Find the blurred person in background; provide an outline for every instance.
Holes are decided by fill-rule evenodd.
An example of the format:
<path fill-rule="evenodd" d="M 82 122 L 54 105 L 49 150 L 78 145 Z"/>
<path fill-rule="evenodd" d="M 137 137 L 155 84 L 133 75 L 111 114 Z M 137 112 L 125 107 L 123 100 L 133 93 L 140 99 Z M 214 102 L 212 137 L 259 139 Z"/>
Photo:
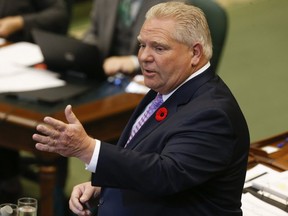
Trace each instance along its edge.
<path fill-rule="evenodd" d="M 33 41 L 31 31 L 34 28 L 38 28 L 49 31 L 62 34 L 67 32 L 68 26 L 68 10 L 66 4 L 63 0 L 34 0 L 36 1 L 28 0 L 0 0 L 0 37 L 4 38 L 11 42 L 26 41 Z"/>

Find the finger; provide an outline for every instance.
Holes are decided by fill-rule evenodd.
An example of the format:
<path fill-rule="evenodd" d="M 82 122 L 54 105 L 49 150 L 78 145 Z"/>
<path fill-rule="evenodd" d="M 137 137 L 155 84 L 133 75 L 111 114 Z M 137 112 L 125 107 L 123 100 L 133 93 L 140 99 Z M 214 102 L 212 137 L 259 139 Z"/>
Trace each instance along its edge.
<path fill-rule="evenodd" d="M 71 197 L 69 201 L 69 207 L 74 213 L 78 213 L 84 210 L 84 208 L 82 204 L 80 203 L 78 199 L 73 197 L 73 198 Z"/>
<path fill-rule="evenodd" d="M 71 194 L 71 196 L 69 202 L 69 207 L 73 212 L 78 214 L 79 215 L 87 215 L 89 214 L 85 213 L 86 210 L 83 204 L 80 202 L 79 198 L 81 195 L 81 191 L 80 193 L 79 189 L 74 189 Z"/>
<path fill-rule="evenodd" d="M 51 138 L 56 139 L 59 137 L 59 133 L 58 130 L 55 129 L 45 125 L 41 124 L 39 124 L 38 126 L 37 124 L 36 130 L 41 133 L 51 137 Z"/>
<path fill-rule="evenodd" d="M 51 152 L 55 152 L 55 147 L 47 145 L 40 143 L 36 143 L 35 146 L 36 149 L 40 151 Z"/>
<path fill-rule="evenodd" d="M 79 124 L 80 122 L 72 110 L 72 106 L 71 105 L 67 105 L 65 109 L 65 115 L 68 122 L 68 123 L 73 124 Z"/>
<path fill-rule="evenodd" d="M 33 134 L 32 139 L 33 137 L 33 140 L 40 143 L 45 144 L 55 145 L 56 144 L 54 140 L 55 139 L 50 138 L 52 137 L 45 136 L 38 134 Z"/>
<path fill-rule="evenodd" d="M 65 123 L 62 121 L 55 119 L 51 117 L 45 117 L 44 119 L 44 123 L 45 123 L 53 128 L 58 131 L 64 131 L 66 128 L 66 123 Z"/>

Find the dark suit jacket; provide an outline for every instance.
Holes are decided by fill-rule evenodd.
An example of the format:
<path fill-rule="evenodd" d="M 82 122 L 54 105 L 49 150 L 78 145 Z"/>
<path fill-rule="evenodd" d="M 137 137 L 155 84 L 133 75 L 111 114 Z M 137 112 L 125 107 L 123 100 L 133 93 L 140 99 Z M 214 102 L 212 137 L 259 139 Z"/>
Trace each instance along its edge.
<path fill-rule="evenodd" d="M 0 18 L 11 16 L 22 15 L 24 19 L 24 27 L 23 31 L 18 32 L 10 36 L 8 40 L 15 42 L 20 41 L 32 41 L 31 29 L 38 28 L 53 32 L 60 33 L 66 33 L 68 26 L 68 12 L 65 4 L 63 0 L 0 0 Z"/>
<path fill-rule="evenodd" d="M 92 177 L 92 184 L 103 187 L 100 200 L 99 211 L 99 216 L 160 216 L 190 215 L 197 216 L 239 216 L 243 214 L 240 209 L 242 189 L 245 177 L 249 144 L 249 135 L 246 122 L 236 101 L 225 83 L 209 69 L 181 86 L 161 107 L 165 107 L 168 111 L 167 117 L 161 121 L 157 121 L 154 114 L 148 120 L 129 143 L 127 148 L 123 148 L 129 136 L 132 125 L 148 103 L 155 97 L 156 93 L 152 90 L 146 95 L 131 117 L 117 145 L 112 145 L 102 142 L 97 168 Z"/>

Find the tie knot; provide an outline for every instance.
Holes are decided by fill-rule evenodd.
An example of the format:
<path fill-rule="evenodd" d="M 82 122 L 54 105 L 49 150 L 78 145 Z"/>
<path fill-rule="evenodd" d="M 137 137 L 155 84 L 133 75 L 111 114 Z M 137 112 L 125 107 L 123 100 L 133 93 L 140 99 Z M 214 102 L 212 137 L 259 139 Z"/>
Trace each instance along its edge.
<path fill-rule="evenodd" d="M 152 105 L 155 111 L 158 107 L 161 107 L 159 106 L 163 103 L 163 99 L 162 94 L 158 93 L 154 100 L 153 99 Z"/>

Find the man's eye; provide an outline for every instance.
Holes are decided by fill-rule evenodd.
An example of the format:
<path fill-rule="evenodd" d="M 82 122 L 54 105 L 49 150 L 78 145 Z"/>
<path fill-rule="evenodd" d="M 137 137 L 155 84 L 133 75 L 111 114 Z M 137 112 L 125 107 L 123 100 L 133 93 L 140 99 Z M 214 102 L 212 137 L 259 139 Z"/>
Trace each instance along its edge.
<path fill-rule="evenodd" d="M 154 48 L 158 51 L 163 51 L 165 49 L 162 47 L 156 47 Z"/>
<path fill-rule="evenodd" d="M 144 48 L 145 46 L 145 45 L 140 43 L 139 46 L 139 48 Z"/>

